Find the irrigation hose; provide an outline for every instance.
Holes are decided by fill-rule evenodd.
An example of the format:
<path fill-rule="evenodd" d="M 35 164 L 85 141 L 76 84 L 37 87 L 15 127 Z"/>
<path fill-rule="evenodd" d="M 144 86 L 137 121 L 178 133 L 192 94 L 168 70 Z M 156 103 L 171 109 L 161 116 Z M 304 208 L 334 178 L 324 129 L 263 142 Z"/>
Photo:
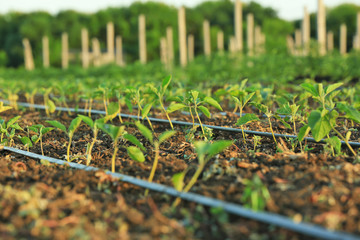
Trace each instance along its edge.
<path fill-rule="evenodd" d="M 180 192 L 171 187 L 155 183 L 148 182 L 134 177 L 118 173 L 113 173 L 106 170 L 106 174 L 123 182 L 125 182 L 151 190 L 163 193 L 189 201 L 210 207 L 221 208 L 225 211 L 231 214 L 272 225 L 273 225 L 306 235 L 318 238 L 332 240 L 360 240 L 360 237 L 347 233 L 328 230 L 320 226 L 302 222 L 294 222 L 292 219 L 276 214 L 264 212 L 256 212 L 241 206 L 241 205 L 230 203 L 212 198 L 189 192 Z M 0 150 L 10 151 L 19 154 L 36 159 L 45 160 L 51 163 L 62 165 L 68 165 L 73 168 L 88 171 L 97 171 L 101 169 L 76 163 L 69 162 L 37 154 L 6 146 L 1 146 Z"/>
<path fill-rule="evenodd" d="M 207 127 L 215 130 L 233 132 L 238 133 L 242 133 L 242 130 L 246 134 L 262 136 L 271 138 L 273 137 L 272 133 L 248 130 L 244 130 L 235 128 L 217 126 L 211 125 L 203 124 L 204 127 Z M 20 102 L 21 103 L 16 103 L 20 106 L 26 107 L 28 108 L 33 107 L 33 108 L 45 110 L 47 106 L 36 104 L 32 104 Z M 56 110 L 61 111 L 68 111 L 78 113 L 85 113 L 88 111 L 84 109 L 67 108 L 61 107 L 56 107 Z M 188 126 L 193 126 L 193 123 L 173 120 L 172 123 L 177 125 Z M 295 135 L 291 135 L 275 133 L 274 134 L 275 137 L 287 138 L 291 138 L 293 139 L 298 137 Z M 153 122 L 164 123 L 169 123 L 169 121 L 165 119 L 154 118 L 152 117 L 148 117 L 149 120 Z M 308 142 L 321 143 L 326 143 L 326 140 L 315 141 L 315 139 L 310 137 L 305 137 L 304 140 Z M 127 114 L 120 114 L 121 117 L 134 119 L 138 119 L 138 116 Z M 105 115 L 106 113 L 105 111 L 97 110 L 91 110 L 91 113 L 96 114 L 100 114 Z M 353 147 L 360 147 L 360 142 L 347 142 Z M 346 141 L 341 141 L 341 145 L 346 145 Z M 6 100 L 0 100 L 7 104 L 10 102 Z M 200 126 L 199 122 L 194 124 L 197 126 Z M 139 118 L 142 120 L 142 117 Z"/>

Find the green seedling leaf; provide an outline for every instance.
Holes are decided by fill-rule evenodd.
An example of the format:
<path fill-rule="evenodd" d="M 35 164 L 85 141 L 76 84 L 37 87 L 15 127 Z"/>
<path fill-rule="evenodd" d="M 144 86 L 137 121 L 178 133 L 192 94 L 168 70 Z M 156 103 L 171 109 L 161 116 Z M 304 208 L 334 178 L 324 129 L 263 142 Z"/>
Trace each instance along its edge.
<path fill-rule="evenodd" d="M 40 128 L 37 128 L 36 125 L 32 125 L 34 126 L 29 126 L 28 128 L 29 130 L 34 132 L 37 133 L 38 133 Z"/>
<path fill-rule="evenodd" d="M 105 118 L 104 118 L 106 122 L 115 118 L 120 112 L 119 106 L 118 103 L 114 102 L 111 102 L 108 106 L 107 111 L 108 109 L 108 113 L 106 117 L 105 115 Z"/>
<path fill-rule="evenodd" d="M 176 134 L 176 131 L 172 130 L 168 131 L 167 131 L 161 134 L 158 139 L 159 139 L 159 144 L 160 144 L 169 138 Z"/>
<path fill-rule="evenodd" d="M 76 117 L 76 118 L 72 120 L 68 129 L 69 136 L 70 135 L 71 135 L 71 137 L 79 126 L 81 122 L 82 121 L 80 117 Z"/>
<path fill-rule="evenodd" d="M 143 136 L 148 140 L 149 140 L 149 142 L 153 144 L 153 136 L 151 131 L 145 126 L 139 122 L 136 122 L 135 124 Z"/>
<path fill-rule="evenodd" d="M 125 139 L 132 143 L 138 147 L 144 152 L 146 152 L 146 149 L 140 141 L 134 136 L 130 134 L 124 134 L 123 138 L 124 136 L 124 140 Z"/>
<path fill-rule="evenodd" d="M 133 107 L 130 99 L 128 98 L 126 98 L 125 101 L 125 103 L 128 108 L 130 113 L 132 113 L 133 109 Z"/>
<path fill-rule="evenodd" d="M 321 113 L 319 110 L 312 111 L 308 119 L 308 124 L 311 129 L 312 134 L 315 140 L 315 141 L 319 141 L 327 135 L 328 135 L 332 128 L 335 124 L 335 121 L 338 115 L 337 111 L 332 111 L 330 114 L 328 110 L 324 109 Z"/>
<path fill-rule="evenodd" d="M 33 146 L 32 142 L 29 137 L 25 136 L 24 137 L 20 137 L 20 139 L 23 144 L 23 145 L 31 147 Z"/>
<path fill-rule="evenodd" d="M 285 104 L 287 105 L 283 105 L 281 108 L 277 109 L 276 113 L 278 114 L 287 115 L 291 115 L 292 113 L 292 112 L 291 108 L 289 104 Z"/>
<path fill-rule="evenodd" d="M 127 148 L 128 155 L 134 160 L 138 162 L 144 162 L 145 160 L 145 159 L 144 155 L 140 149 L 134 146 L 131 146 Z"/>
<path fill-rule="evenodd" d="M 49 121 L 45 121 L 48 123 L 56 128 L 57 128 L 66 133 L 67 133 L 66 127 L 61 123 L 55 120 L 47 120 Z"/>
<path fill-rule="evenodd" d="M 204 98 L 204 102 L 205 102 L 218 109 L 222 111 L 223 110 L 218 102 L 214 99 L 211 97 L 207 96 Z"/>
<path fill-rule="evenodd" d="M 49 127 L 45 127 L 41 129 L 41 134 L 43 135 L 53 130 L 55 128 Z"/>
<path fill-rule="evenodd" d="M 232 98 L 236 103 L 236 104 L 240 106 L 241 105 L 241 101 L 236 97 L 235 96 L 231 96 Z"/>
<path fill-rule="evenodd" d="M 56 110 L 56 106 L 54 102 L 52 100 L 48 99 L 47 98 L 46 104 L 50 113 L 54 113 Z"/>
<path fill-rule="evenodd" d="M 325 96 L 329 94 L 344 84 L 342 83 L 334 83 L 336 84 L 332 84 L 325 88 Z"/>
<path fill-rule="evenodd" d="M 245 114 L 245 115 L 239 118 L 236 124 L 236 125 L 240 126 L 248 123 L 251 122 L 261 120 L 254 114 Z"/>
<path fill-rule="evenodd" d="M 358 123 L 360 123 L 360 112 L 358 111 L 353 107 L 343 103 L 338 103 L 337 106 L 338 109 L 346 114 L 345 117 L 354 121 Z"/>
<path fill-rule="evenodd" d="M 16 121 L 19 121 L 17 120 L 21 118 L 21 116 L 16 116 L 12 118 L 7 122 L 6 128 L 7 127 L 8 128 L 12 126 Z"/>
<path fill-rule="evenodd" d="M 309 83 L 304 83 L 300 85 L 300 86 L 308 92 L 312 94 L 312 96 L 317 97 L 319 96 L 319 92 L 318 91 L 315 87 L 315 86 Z"/>
<path fill-rule="evenodd" d="M 253 103 L 254 106 L 263 113 L 266 114 L 269 112 L 268 107 L 265 105 L 257 103 Z"/>
<path fill-rule="evenodd" d="M 284 122 L 284 119 L 279 116 L 275 115 L 273 116 L 280 121 L 286 128 L 291 129 L 290 123 L 289 125 L 285 120 Z"/>
<path fill-rule="evenodd" d="M 195 90 L 191 90 L 190 92 L 192 96 L 194 101 L 196 101 L 198 97 L 199 93 L 199 92 Z"/>
<path fill-rule="evenodd" d="M 24 130 L 18 125 L 20 124 L 16 123 L 10 126 L 13 130 L 14 129 L 22 131 Z"/>
<path fill-rule="evenodd" d="M 146 104 L 144 108 L 142 110 L 142 118 L 146 118 L 144 117 L 148 116 L 149 112 L 150 111 L 153 104 L 154 103 L 150 103 Z"/>
<path fill-rule="evenodd" d="M 172 104 L 167 108 L 167 112 L 169 113 L 182 109 L 188 107 L 184 104 L 178 103 L 174 103 L 176 104 Z"/>
<path fill-rule="evenodd" d="M 301 127 L 298 133 L 297 139 L 301 142 L 309 133 L 311 129 L 308 125 L 303 125 L 305 126 Z"/>
<path fill-rule="evenodd" d="M 341 152 L 341 140 L 336 136 L 334 136 L 332 137 L 324 140 L 328 143 L 335 149 L 336 153 L 340 154 Z"/>
<path fill-rule="evenodd" d="M 204 106 L 198 106 L 198 109 L 202 111 L 201 112 L 207 117 L 210 118 L 211 117 L 211 113 L 210 113 L 209 109 Z"/>
<path fill-rule="evenodd" d="M 124 132 L 125 126 L 122 126 L 120 127 L 110 124 L 99 123 L 98 126 L 99 128 L 109 135 L 112 139 L 114 141 L 121 136 Z"/>
<path fill-rule="evenodd" d="M 0 113 L 11 109 L 13 108 L 9 106 L 4 106 L 3 104 L 5 103 L 1 102 L 0 103 Z"/>
<path fill-rule="evenodd" d="M 185 171 L 178 173 L 174 174 L 172 178 L 172 182 L 174 186 L 174 188 L 178 191 L 182 191 L 184 187 L 184 180 L 186 173 L 186 171 Z"/>
<path fill-rule="evenodd" d="M 172 78 L 170 74 L 168 77 L 167 75 L 167 77 L 163 79 L 162 84 L 162 93 L 164 93 L 170 83 Z"/>
<path fill-rule="evenodd" d="M 82 122 L 83 120 L 92 130 L 94 127 L 94 122 L 90 117 L 83 115 L 78 114 L 78 117 L 81 118 Z"/>
<path fill-rule="evenodd" d="M 210 146 L 208 150 L 208 156 L 207 154 L 208 159 L 209 159 L 219 153 L 223 151 L 227 148 L 233 144 L 233 142 L 228 140 L 222 140 L 214 142 L 210 145 Z"/>
<path fill-rule="evenodd" d="M 36 143 L 35 144 L 40 140 L 39 136 L 35 135 L 34 134 L 31 138 L 32 142 Z"/>

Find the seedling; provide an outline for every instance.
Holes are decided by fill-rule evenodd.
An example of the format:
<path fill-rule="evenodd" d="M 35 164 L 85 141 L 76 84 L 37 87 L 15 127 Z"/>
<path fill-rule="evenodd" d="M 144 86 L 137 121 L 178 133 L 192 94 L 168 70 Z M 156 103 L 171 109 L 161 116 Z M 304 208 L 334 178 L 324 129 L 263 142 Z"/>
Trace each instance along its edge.
<path fill-rule="evenodd" d="M 39 89 L 35 88 L 31 90 L 27 90 L 29 91 L 25 92 L 25 96 L 27 100 L 27 101 L 30 105 L 30 110 L 33 110 L 31 111 L 35 110 L 34 107 L 33 108 L 35 101 L 34 103 L 34 98 L 38 90 Z"/>
<path fill-rule="evenodd" d="M 49 96 L 52 90 L 52 88 L 44 88 L 40 89 L 42 90 L 44 102 L 45 110 L 47 117 L 50 117 L 50 113 L 54 113 L 56 111 L 56 107 L 54 102 L 51 100 L 50 100 Z"/>
<path fill-rule="evenodd" d="M 169 122 L 172 129 L 173 130 L 174 128 L 170 118 L 167 111 L 164 106 L 163 100 L 165 92 L 171 81 L 171 75 L 170 75 L 163 79 L 162 84 L 159 88 L 155 88 L 154 86 L 150 85 L 149 84 L 150 89 L 154 92 L 157 97 L 159 101 L 160 106 L 162 110 L 165 114 Z"/>
<path fill-rule="evenodd" d="M 262 182 L 260 178 L 257 174 L 255 174 L 252 180 L 246 179 L 242 181 L 245 186 L 244 192 L 241 198 L 242 202 L 246 205 L 245 206 L 250 208 L 255 211 L 260 211 L 264 210 L 265 207 L 268 200 L 270 200 L 270 194 L 267 188 Z"/>
<path fill-rule="evenodd" d="M 339 92 L 338 88 L 344 84 L 342 83 L 336 83 L 328 86 L 324 88 L 322 83 L 313 85 L 309 83 L 304 83 L 300 85 L 303 88 L 309 93 L 311 94 L 311 96 L 321 104 L 322 109 L 332 109 L 334 106 L 333 99 Z"/>
<path fill-rule="evenodd" d="M 13 108 L 10 106 L 4 106 L 4 103 L 0 101 L 0 113 L 11 109 Z"/>
<path fill-rule="evenodd" d="M 66 158 L 69 163 L 70 161 L 70 149 L 72 141 L 73 136 L 76 130 L 79 126 L 82 120 L 80 117 L 76 117 L 76 118 L 72 120 L 68 129 L 68 131 L 66 128 L 63 124 L 55 120 L 51 120 L 45 121 L 51 125 L 67 134 L 69 139 L 67 150 L 67 154 Z"/>
<path fill-rule="evenodd" d="M 260 136 L 254 135 L 253 137 L 254 145 L 254 149 L 253 149 L 255 153 L 257 146 L 261 143 L 262 137 Z"/>
<path fill-rule="evenodd" d="M 268 119 L 270 129 L 274 140 L 276 145 L 277 145 L 277 143 L 273 130 L 272 125 L 271 118 L 273 115 L 271 110 L 269 110 L 269 108 L 265 105 L 257 103 L 252 103 L 258 110 L 264 114 L 265 114 Z"/>
<path fill-rule="evenodd" d="M 185 97 L 179 96 L 174 99 L 179 102 L 171 105 L 168 107 L 167 112 L 170 113 L 184 108 L 188 110 L 190 114 L 192 119 L 193 126 L 195 129 L 195 121 L 194 116 L 192 110 L 194 110 L 194 112 L 199 122 L 202 132 L 203 135 L 206 140 L 208 139 L 204 128 L 199 115 L 198 110 L 200 110 L 206 117 L 210 118 L 211 114 L 208 108 L 203 105 L 206 103 L 222 111 L 222 109 L 220 105 L 216 100 L 211 97 L 207 96 L 205 97 L 201 100 L 199 97 L 199 92 L 194 90 L 191 90 L 188 95 L 186 99 L 183 98 Z"/>
<path fill-rule="evenodd" d="M 45 134 L 53 130 L 55 128 L 50 127 L 46 127 L 40 124 L 36 124 L 38 125 L 35 125 L 28 127 L 28 131 L 30 130 L 34 132 L 36 134 L 31 137 L 31 141 L 35 144 L 40 141 L 41 152 L 43 156 L 44 155 L 43 148 L 43 144 L 42 139 Z M 28 142 L 27 138 L 25 141 Z"/>
<path fill-rule="evenodd" d="M 92 150 L 94 145 L 97 140 L 97 137 L 99 129 L 99 123 L 104 123 L 105 121 L 105 119 L 98 119 L 94 121 L 89 117 L 82 115 L 79 114 L 78 117 L 88 125 L 91 129 L 93 133 L 93 136 L 92 141 L 89 145 L 86 152 L 87 156 L 87 158 L 86 165 L 89 166 L 92 159 Z"/>
<path fill-rule="evenodd" d="M 198 141 L 194 143 L 195 149 L 199 163 L 199 165 L 196 170 L 196 171 L 190 180 L 188 184 L 184 187 L 183 192 L 188 192 L 197 181 L 206 165 L 212 157 L 219 153 L 223 151 L 228 147 L 233 144 L 233 141 L 222 140 L 211 143 L 203 141 Z M 184 185 L 184 178 L 187 171 L 186 169 L 183 173 L 176 175 L 173 178 L 174 185 L 176 189 L 181 190 Z M 180 198 L 178 198 L 173 202 L 173 207 L 176 207 L 180 202 Z"/>
<path fill-rule="evenodd" d="M 113 145 L 114 149 L 113 155 L 111 161 L 111 171 L 114 172 L 115 172 L 115 163 L 116 155 L 118 151 L 119 148 L 118 145 L 119 138 L 125 133 L 125 126 L 120 126 L 120 127 L 109 124 L 101 123 L 97 123 L 97 126 L 111 137 L 113 141 Z"/>
<path fill-rule="evenodd" d="M 12 118 L 7 122 L 4 121 L 6 120 L 0 119 L 0 130 L 1 134 L 0 141 L 2 144 L 8 144 L 11 148 L 12 143 L 14 142 L 13 139 L 15 135 L 15 131 L 18 130 L 24 131 L 23 130 L 19 125 L 17 122 L 20 118 L 22 116 L 17 116 L 13 118 Z M 4 133 L 7 138 L 8 139 L 4 139 Z"/>
<path fill-rule="evenodd" d="M 139 122 L 135 123 L 141 134 L 152 144 L 154 148 L 155 156 L 150 174 L 148 180 L 150 183 L 153 180 L 158 163 L 159 155 L 159 147 L 161 143 L 162 143 L 169 138 L 176 134 L 176 131 L 173 130 L 167 131 L 161 134 L 158 138 L 159 139 L 154 139 L 154 137 L 151 131 L 145 126 Z M 131 154 L 129 153 L 129 149 L 128 147 L 128 152 L 131 158 L 137 161 L 137 157 L 142 155 L 141 151 L 135 147 L 134 147 L 130 149 L 131 153 L 133 152 L 137 154 Z M 149 195 L 148 194 L 148 188 L 145 192 L 145 196 Z"/>

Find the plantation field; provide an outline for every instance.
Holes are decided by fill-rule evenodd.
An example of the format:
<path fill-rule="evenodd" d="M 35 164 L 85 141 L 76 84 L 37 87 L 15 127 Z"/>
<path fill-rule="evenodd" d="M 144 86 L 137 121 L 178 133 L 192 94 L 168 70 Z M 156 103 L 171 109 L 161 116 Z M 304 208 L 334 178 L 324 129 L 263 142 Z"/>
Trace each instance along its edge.
<path fill-rule="evenodd" d="M 253 58 L 244 56 L 216 55 L 210 58 L 198 58 L 185 68 L 175 67 L 168 69 L 155 62 L 144 65 L 136 64 L 123 67 L 109 66 L 85 70 L 73 67 L 66 71 L 51 69 L 26 72 L 22 70 L 0 69 L 1 97 L 1 141 L 3 149 L 0 153 L 0 239 L 37 238 L 124 239 L 193 239 L 318 239 L 358 239 L 360 234 L 360 161 L 359 157 L 360 121 L 359 54 L 351 53 L 345 57 L 334 54 L 323 57 L 294 57 L 271 54 Z M 265 212 L 276 215 L 271 223 L 230 211 L 226 208 L 214 207 L 174 197 L 164 192 L 152 191 L 110 176 L 110 172 L 123 174 L 147 181 L 173 187 L 180 192 L 189 192 L 235 204 L 253 212 L 253 216 Z M 315 229 L 302 228 L 296 229 L 279 224 L 276 219 L 278 215 L 288 217 L 287 222 L 315 224 Z M 67 165 L 71 162 L 100 168 L 96 171 L 77 170 Z M 18 149 L 42 155 L 38 159 L 15 153 Z M 66 165 L 59 165 L 49 162 L 46 157 L 64 160 Z"/>

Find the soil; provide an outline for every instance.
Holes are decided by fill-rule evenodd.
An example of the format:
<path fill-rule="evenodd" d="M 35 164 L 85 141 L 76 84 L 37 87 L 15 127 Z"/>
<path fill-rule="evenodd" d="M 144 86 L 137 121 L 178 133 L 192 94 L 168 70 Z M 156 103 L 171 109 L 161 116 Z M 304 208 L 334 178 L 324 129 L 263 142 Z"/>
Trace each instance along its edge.
<path fill-rule="evenodd" d="M 94 172 L 86 172 L 49 164 L 9 152 L 3 151 L 0 156 L 0 239 L 40 238 L 63 239 L 75 238 L 84 239 L 194 239 L 311 239 L 293 232 L 230 215 L 218 209 L 211 209 L 192 203 L 183 201 L 176 209 L 171 208 L 173 198 L 163 194 L 152 192 L 148 198 L 144 198 L 144 189 L 109 178 L 102 171 Z M 216 140 L 228 139 L 234 140 L 234 144 L 211 160 L 200 178 L 191 190 L 196 193 L 239 204 L 247 204 L 242 201 L 246 179 L 252 180 L 256 174 L 270 193 L 271 199 L 267 202 L 265 210 L 287 216 L 297 221 L 311 222 L 332 229 L 360 235 L 360 165 L 344 146 L 342 155 L 334 156 L 324 144 L 308 143 L 309 152 L 301 153 L 299 146 L 292 146 L 291 142 L 284 139 L 278 139 L 278 147 L 272 138 L 263 137 L 258 145 L 254 147 L 254 136 L 246 136 L 245 143 L 241 133 L 234 134 L 214 130 L 212 138 Z M 188 128 L 176 126 L 177 134 L 160 146 L 160 158 L 154 181 L 163 184 L 172 186 L 172 175 L 188 168 L 195 169 L 197 165 L 196 154 L 192 143 L 184 133 Z M 130 159 L 124 148 L 130 144 L 123 141 L 119 143 L 120 149 L 116 157 L 116 171 L 143 179 L 148 178 L 154 157 L 153 148 L 131 124 L 126 127 L 126 131 L 136 136 L 148 150 L 145 163 L 139 163 Z M 94 147 L 91 165 L 104 169 L 110 169 L 113 150 L 112 141 L 107 135 L 100 133 Z M 43 139 L 44 155 L 65 160 L 66 153 L 67 135 L 55 130 L 46 134 Z M 75 162 L 85 164 L 86 144 L 91 141 L 92 133 L 89 127 L 82 123 L 74 136 L 71 151 L 72 157 L 78 156 Z M 47 118 L 44 112 L 26 110 L 22 112 L 11 110 L 1 114 L 5 120 L 21 114 L 20 126 L 24 127 L 40 123 L 46 125 Z M 215 115 L 209 120 L 203 119 L 205 124 L 234 127 L 238 116 L 229 115 Z M 269 132 L 267 120 L 246 124 L 246 129 Z M 68 127 L 73 117 L 63 112 L 51 116 L 50 120 L 58 120 Z M 168 124 L 153 124 L 156 137 L 169 128 Z M 274 121 L 274 132 L 293 134 L 279 123 Z M 172 115 L 172 119 L 191 121 L 188 116 L 179 113 Z M 36 144 L 30 151 L 41 154 L 40 145 Z M 338 129 L 344 132 L 349 127 L 359 130 L 359 125 L 346 126 Z M 25 149 L 19 140 L 15 139 L 15 148 Z M 354 132 L 351 139 L 358 142 L 358 132 Z M 199 128 L 193 139 L 201 139 Z M 190 170 L 187 175 L 187 182 L 195 171 Z M 119 120 L 115 119 L 112 124 L 119 125 Z"/>

